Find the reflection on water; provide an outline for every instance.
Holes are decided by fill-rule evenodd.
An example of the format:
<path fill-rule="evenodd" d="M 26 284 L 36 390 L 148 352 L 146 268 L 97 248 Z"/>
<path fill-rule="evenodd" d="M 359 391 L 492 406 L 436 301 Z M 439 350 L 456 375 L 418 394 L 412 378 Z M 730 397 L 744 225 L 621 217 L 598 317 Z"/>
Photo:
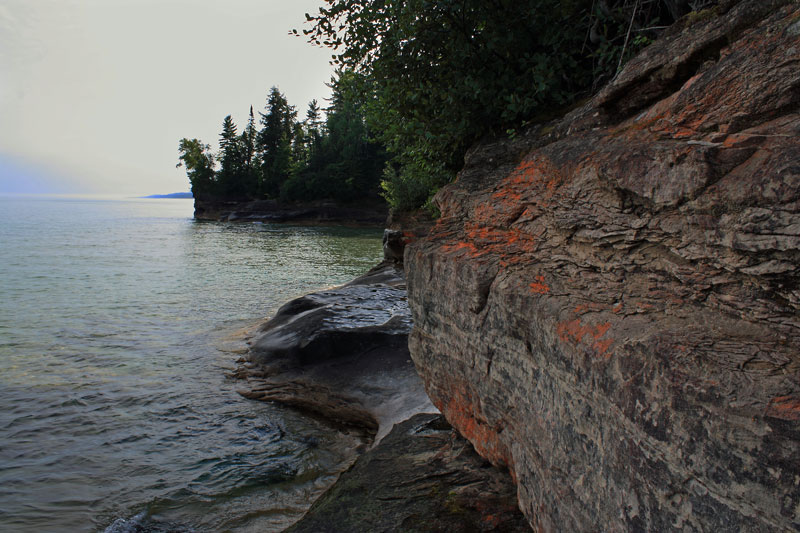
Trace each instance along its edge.
<path fill-rule="evenodd" d="M 191 200 L 85 200 L 0 198 L 0 531 L 82 531 L 193 530 L 274 531 L 294 520 L 352 456 L 350 439 L 280 407 L 244 400 L 235 392 L 236 382 L 225 377 L 241 349 L 238 333 L 265 317 L 287 299 L 318 288 L 346 282 L 375 264 L 380 256 L 380 230 L 201 223 L 191 220 Z"/>

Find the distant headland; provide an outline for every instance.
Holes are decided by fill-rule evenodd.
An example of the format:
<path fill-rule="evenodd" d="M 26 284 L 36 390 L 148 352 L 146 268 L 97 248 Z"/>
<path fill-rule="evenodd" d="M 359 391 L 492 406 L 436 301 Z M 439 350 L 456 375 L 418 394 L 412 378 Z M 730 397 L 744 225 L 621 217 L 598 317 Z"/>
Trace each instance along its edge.
<path fill-rule="evenodd" d="M 177 193 L 163 194 L 158 194 L 140 197 L 140 198 L 155 199 L 189 199 L 193 198 L 193 194 L 190 192 L 175 192 Z"/>

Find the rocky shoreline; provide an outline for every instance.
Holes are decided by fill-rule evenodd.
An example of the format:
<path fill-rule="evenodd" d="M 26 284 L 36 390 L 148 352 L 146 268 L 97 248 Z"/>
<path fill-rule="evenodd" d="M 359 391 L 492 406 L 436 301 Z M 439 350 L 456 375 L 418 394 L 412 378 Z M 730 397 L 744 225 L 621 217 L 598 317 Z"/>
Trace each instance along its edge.
<path fill-rule="evenodd" d="M 429 400 L 408 351 L 408 336 L 412 327 L 402 264 L 403 241 L 401 233 L 387 231 L 384 238 L 385 261 L 360 277 L 343 286 L 309 294 L 286 303 L 251 339 L 249 351 L 236 376 L 243 380 L 238 392 L 250 399 L 282 403 L 330 424 L 334 428 L 353 435 L 364 453 L 290 531 L 464 531 L 526 531 L 530 530 L 516 503 L 516 491 L 508 473 L 494 467 L 475 453 L 471 445 L 452 429 Z"/>
<path fill-rule="evenodd" d="M 532 528 L 540 531 L 791 531 L 800 528 L 800 256 L 800 7 L 796 0 L 726 0 L 677 24 L 625 66 L 616 78 L 590 100 L 553 123 L 534 125 L 516 138 L 489 140 L 472 147 L 456 182 L 441 189 L 435 199 L 442 217 L 405 251 L 405 271 L 388 262 L 364 281 L 289 303 L 254 343 L 248 372 L 266 384 L 252 387 L 251 397 L 284 401 L 361 431 L 376 442 L 295 527 L 294 531 L 511 531 Z M 474 483 L 454 457 L 462 446 L 512 474 L 514 489 L 481 489 L 493 495 L 514 494 L 527 523 L 520 529 L 515 517 L 496 524 L 486 516 L 503 516 L 504 502 L 488 513 L 455 497 Z M 307 346 L 362 346 L 352 330 L 368 331 L 361 355 L 344 357 Z M 386 417 L 395 405 L 394 375 L 403 378 L 404 417 Z M 399 261 L 406 234 L 387 240 L 388 258 Z M 429 411 L 423 389 L 464 441 Z M 446 513 L 454 501 L 465 517 L 466 525 Z M 405 285 L 405 272 L 414 325 L 403 308 Z M 372 317 L 356 328 L 336 317 Z M 377 342 L 374 333 L 385 325 L 396 335 Z M 286 379 L 312 384 L 285 392 Z M 505 481 L 512 482 L 501 470 L 482 470 Z M 419 470 L 444 458 L 438 471 Z M 389 368 L 386 381 L 368 376 Z"/>
<path fill-rule="evenodd" d="M 328 224 L 383 227 L 388 215 L 388 206 L 384 203 L 377 202 L 373 204 L 357 205 L 342 205 L 328 201 L 299 204 L 283 204 L 275 200 L 232 200 L 195 198 L 195 209 L 194 216 L 195 220 L 237 222 L 268 222 L 279 223 L 290 222 L 296 224 Z"/>

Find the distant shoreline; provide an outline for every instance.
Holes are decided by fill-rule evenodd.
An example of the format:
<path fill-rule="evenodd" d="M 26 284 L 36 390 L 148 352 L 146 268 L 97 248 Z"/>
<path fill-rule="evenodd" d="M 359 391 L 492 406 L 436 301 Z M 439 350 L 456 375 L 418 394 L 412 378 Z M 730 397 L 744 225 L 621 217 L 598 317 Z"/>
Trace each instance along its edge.
<path fill-rule="evenodd" d="M 151 199 L 192 199 L 194 195 L 190 192 L 176 192 L 178 193 L 162 194 L 157 194 L 140 197 L 140 198 Z"/>

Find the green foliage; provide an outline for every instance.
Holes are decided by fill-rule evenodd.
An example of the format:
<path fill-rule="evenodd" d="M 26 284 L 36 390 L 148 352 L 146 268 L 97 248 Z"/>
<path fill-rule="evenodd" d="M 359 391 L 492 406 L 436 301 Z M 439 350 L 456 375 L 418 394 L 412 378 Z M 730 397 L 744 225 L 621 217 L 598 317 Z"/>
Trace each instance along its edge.
<path fill-rule="evenodd" d="M 267 113 L 261 115 L 261 123 L 263 128 L 259 133 L 257 139 L 257 146 L 261 163 L 261 180 L 257 189 L 257 195 L 272 198 L 277 198 L 280 192 L 281 185 L 288 179 L 292 165 L 292 146 L 295 130 L 296 111 L 277 87 L 272 87 L 267 101 Z"/>
<path fill-rule="evenodd" d="M 381 182 L 382 194 L 389 204 L 393 211 L 398 212 L 414 210 L 422 206 L 432 210 L 433 206 L 430 201 L 433 195 L 438 189 L 449 181 L 450 175 L 444 168 L 432 171 L 423 171 L 410 165 L 401 166 L 387 165 L 384 170 L 383 178 Z"/>
<path fill-rule="evenodd" d="M 215 195 L 216 191 L 215 166 L 215 159 L 213 155 L 210 151 L 210 147 L 197 139 L 192 139 L 182 138 L 179 143 L 179 160 L 178 167 L 185 166 L 190 181 L 193 197 L 202 199 L 210 197 Z"/>
<path fill-rule="evenodd" d="M 372 203 L 380 200 L 380 178 L 386 158 L 383 146 L 372 141 L 366 119 L 366 104 L 362 77 L 351 72 L 339 72 L 331 82 L 333 93 L 325 121 L 317 101 L 310 102 L 304 122 L 296 121 L 297 114 L 284 95 L 274 86 L 269 92 L 265 112 L 261 114 L 261 130 L 256 129 L 252 106 L 246 129 L 240 135 L 230 115 L 224 118 L 217 156 L 211 154 L 208 147 L 196 139 L 180 141 L 180 165 L 186 166 L 196 197 L 237 199 L 260 198 L 278 198 L 287 202 L 303 202 L 326 199 L 349 203 L 367 200 Z M 215 170 L 215 160 L 220 161 L 220 168 Z"/>
<path fill-rule="evenodd" d="M 618 0 L 326 0 L 316 15 L 305 15 L 311 27 L 303 31 L 312 43 L 335 49 L 334 63 L 364 76 L 368 122 L 378 140 L 384 143 L 400 171 L 387 173 L 383 190 L 393 206 L 407 205 L 414 198 L 429 197 L 407 181 L 422 178 L 426 169 L 436 169 L 437 176 L 427 179 L 428 186 L 436 188 L 442 171 L 451 179 L 462 164 L 466 148 L 482 136 L 514 128 L 550 108 L 566 106 L 615 74 L 622 60 L 649 41 L 651 34 L 644 24 L 658 20 L 670 0 Z"/>
<path fill-rule="evenodd" d="M 220 136 L 220 152 L 219 156 L 221 167 L 216 177 L 218 192 L 225 197 L 235 198 L 246 197 L 247 189 L 247 182 L 240 177 L 245 173 L 246 165 L 246 147 L 237 133 L 237 128 L 229 114 L 223 121 L 223 130 Z"/>

